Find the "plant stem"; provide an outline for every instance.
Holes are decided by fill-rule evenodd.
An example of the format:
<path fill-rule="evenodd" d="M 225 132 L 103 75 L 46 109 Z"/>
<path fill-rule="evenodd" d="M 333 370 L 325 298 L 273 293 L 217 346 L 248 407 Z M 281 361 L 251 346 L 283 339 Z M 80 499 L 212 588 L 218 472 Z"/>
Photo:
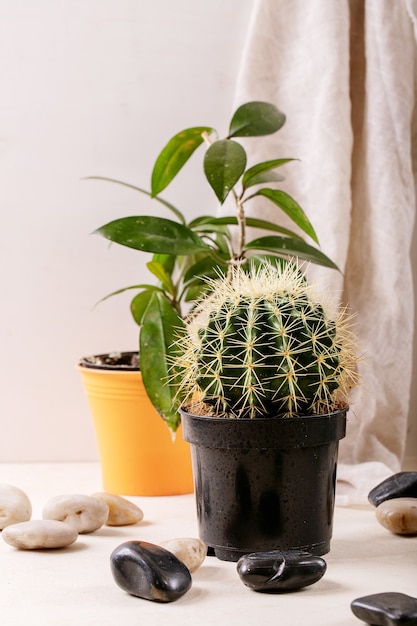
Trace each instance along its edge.
<path fill-rule="evenodd" d="M 235 201 L 236 209 L 236 217 L 237 217 L 239 233 L 237 254 L 234 255 L 234 257 L 237 261 L 241 262 L 243 258 L 244 254 L 244 248 L 246 241 L 246 224 L 245 215 L 244 211 L 243 204 L 237 195 L 233 188 L 232 190 L 232 194 Z"/>
<path fill-rule="evenodd" d="M 244 262 L 244 249 L 246 241 L 246 225 L 245 214 L 242 200 L 233 188 L 231 191 L 232 196 L 234 200 L 236 208 L 236 214 L 238 225 L 238 244 L 236 252 L 231 243 L 231 258 L 229 262 L 229 275 L 232 267 L 240 265 Z M 214 144 L 205 130 L 202 134 L 203 139 L 208 146 Z"/>

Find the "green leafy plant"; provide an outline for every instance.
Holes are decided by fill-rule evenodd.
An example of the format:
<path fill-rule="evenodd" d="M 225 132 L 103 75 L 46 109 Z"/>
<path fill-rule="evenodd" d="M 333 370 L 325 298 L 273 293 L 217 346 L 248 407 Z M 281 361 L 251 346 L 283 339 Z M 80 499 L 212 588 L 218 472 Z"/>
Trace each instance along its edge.
<path fill-rule="evenodd" d="M 346 407 L 350 390 L 356 382 L 355 340 L 350 328 L 350 319 L 343 309 L 334 316 L 329 313 L 322 297 L 315 293 L 297 266 L 292 262 L 279 266 L 266 262 L 245 272 L 240 268 L 234 268 L 228 280 L 214 281 L 211 285 L 210 295 L 201 301 L 198 312 L 178 342 L 180 353 L 175 360 L 174 367 L 179 383 L 178 401 L 182 403 L 193 402 L 192 412 L 238 418 L 287 417 L 313 415 L 331 412 Z"/>
<path fill-rule="evenodd" d="M 179 421 L 176 402 L 178 386 L 165 384 L 169 376 L 170 361 L 176 356 L 175 334 L 185 325 L 184 318 L 210 286 L 206 279 L 222 276 L 227 278 L 234 267 L 248 267 L 248 257 L 255 263 L 264 260 L 296 257 L 331 268 L 337 267 L 318 247 L 317 235 L 309 219 L 297 201 L 277 186 L 283 179 L 277 170 L 295 159 L 289 158 L 276 158 L 247 167 L 246 150 L 235 138 L 259 137 L 276 133 L 285 124 L 285 115 L 273 105 L 265 102 L 249 102 L 239 107 L 232 117 L 226 138 L 220 138 L 213 128 L 206 126 L 188 128 L 173 136 L 157 157 L 152 171 L 150 191 L 119 181 L 97 177 L 92 178 L 110 181 L 126 186 L 149 196 L 173 214 L 173 219 L 146 215 L 120 218 L 98 228 L 95 232 L 113 242 L 153 255 L 146 267 L 156 280 L 156 284 L 138 284 L 113 292 L 110 296 L 132 289 L 138 291 L 131 301 L 131 312 L 140 329 L 139 347 L 142 376 L 146 390 L 156 409 L 173 431 L 178 427 Z M 223 217 L 204 215 L 187 222 L 183 213 L 160 195 L 168 186 L 202 144 L 206 146 L 203 162 L 205 176 L 217 199 L 222 205 L 229 196 L 234 200 L 235 215 Z M 298 230 L 290 230 L 272 222 L 245 216 L 245 207 L 252 199 L 263 197 L 289 217 Z M 269 234 L 247 240 L 247 227 L 269 232 Z M 313 246 L 305 240 L 305 236 L 313 241 Z M 234 226 L 238 236 L 233 236 Z"/>

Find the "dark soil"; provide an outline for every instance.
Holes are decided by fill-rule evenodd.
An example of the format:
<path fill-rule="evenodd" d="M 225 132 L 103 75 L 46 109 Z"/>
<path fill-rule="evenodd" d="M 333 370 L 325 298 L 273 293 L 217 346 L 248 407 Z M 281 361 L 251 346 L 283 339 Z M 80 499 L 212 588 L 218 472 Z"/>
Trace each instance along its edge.
<path fill-rule="evenodd" d="M 113 352 L 107 354 L 95 355 L 87 357 L 83 357 L 80 361 L 80 365 L 87 368 L 108 369 L 139 370 L 139 357 L 138 352 Z"/>

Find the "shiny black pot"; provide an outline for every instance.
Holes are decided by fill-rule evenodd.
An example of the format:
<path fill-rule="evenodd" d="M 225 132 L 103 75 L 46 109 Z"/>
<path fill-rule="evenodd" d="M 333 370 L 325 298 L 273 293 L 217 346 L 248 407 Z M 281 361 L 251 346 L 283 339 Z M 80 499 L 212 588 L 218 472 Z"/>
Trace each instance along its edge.
<path fill-rule="evenodd" d="M 210 553 L 223 560 L 236 561 L 243 555 L 251 552 L 277 550 L 305 550 L 319 556 L 329 552 L 332 533 L 338 447 L 339 440 L 345 436 L 346 422 L 346 409 L 334 413 L 311 417 L 244 419 L 234 419 L 196 416 L 181 410 L 183 438 L 191 444 L 191 450 L 200 538 L 207 544 Z"/>

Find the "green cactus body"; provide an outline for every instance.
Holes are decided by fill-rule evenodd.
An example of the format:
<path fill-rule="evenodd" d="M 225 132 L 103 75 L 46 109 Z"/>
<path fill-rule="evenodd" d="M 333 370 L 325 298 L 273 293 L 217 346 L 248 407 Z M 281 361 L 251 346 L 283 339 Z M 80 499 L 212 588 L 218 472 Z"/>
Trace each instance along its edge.
<path fill-rule="evenodd" d="M 270 266 L 254 269 L 247 275 L 241 270 L 236 271 L 231 281 L 217 284 L 212 295 L 202 303 L 202 312 L 194 322 L 181 365 L 184 375 L 184 386 L 188 394 L 198 391 L 204 403 L 213 407 L 215 413 L 242 418 L 306 415 L 332 410 L 339 406 L 348 380 L 352 381 L 352 373 L 349 369 L 352 359 L 352 347 L 349 343 L 349 333 L 340 315 L 334 320 L 327 315 L 324 306 L 313 297 L 311 289 L 296 266 L 289 264 L 283 269 Z"/>

